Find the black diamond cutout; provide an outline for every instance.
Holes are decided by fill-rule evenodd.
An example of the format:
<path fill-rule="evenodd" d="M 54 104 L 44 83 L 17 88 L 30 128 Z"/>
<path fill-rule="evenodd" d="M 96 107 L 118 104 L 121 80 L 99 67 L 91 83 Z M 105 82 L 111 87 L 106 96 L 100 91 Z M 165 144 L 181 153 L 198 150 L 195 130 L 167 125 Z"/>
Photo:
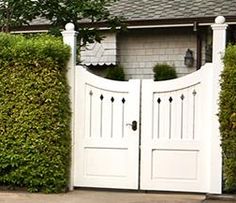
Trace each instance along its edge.
<path fill-rule="evenodd" d="M 104 97 L 102 94 L 100 97 L 101 101 L 105 98 Z"/>
<path fill-rule="evenodd" d="M 194 88 L 193 95 L 195 96 L 197 93 L 195 89 Z"/>
<path fill-rule="evenodd" d="M 92 89 L 89 93 L 91 97 L 93 94 Z"/>
<path fill-rule="evenodd" d="M 112 104 L 113 103 L 115 99 L 112 97 L 111 100 Z"/>
<path fill-rule="evenodd" d="M 184 100 L 184 98 L 185 98 L 183 94 L 182 94 L 180 98 L 182 99 L 180 100 Z"/>
<path fill-rule="evenodd" d="M 173 98 L 171 96 L 169 99 L 170 104 L 173 100 Z"/>
<path fill-rule="evenodd" d="M 126 100 L 123 98 L 122 101 L 123 105 L 124 104 Z"/>
<path fill-rule="evenodd" d="M 161 99 L 159 97 L 157 100 L 158 104 L 160 104 L 161 103 Z"/>

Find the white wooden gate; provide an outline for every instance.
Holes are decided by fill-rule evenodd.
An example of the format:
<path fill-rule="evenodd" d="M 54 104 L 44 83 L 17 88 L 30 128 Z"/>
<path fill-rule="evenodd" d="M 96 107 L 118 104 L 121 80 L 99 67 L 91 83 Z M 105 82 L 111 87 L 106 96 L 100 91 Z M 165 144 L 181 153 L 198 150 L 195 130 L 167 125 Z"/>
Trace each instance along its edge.
<path fill-rule="evenodd" d="M 74 176 L 74 186 L 113 188 L 134 189 L 138 189 L 138 177 L 139 145 L 139 129 L 133 130 L 131 126 L 132 121 L 139 123 L 139 108 L 140 80 L 132 80 L 128 82 L 118 82 L 105 79 L 91 74 L 81 67 L 77 67 L 76 72 L 76 82 L 75 121 L 75 137 Z"/>
<path fill-rule="evenodd" d="M 160 82 L 155 82 L 151 80 L 132 80 L 128 82 L 120 82 L 108 80 L 91 74 L 82 67 L 77 67 L 76 71 L 75 136 L 75 151 L 74 162 L 75 166 L 74 181 L 75 186 L 90 187 L 153 190 L 195 192 L 209 192 L 210 153 L 211 139 L 209 130 L 210 99 L 206 100 L 211 95 L 211 84 L 208 77 L 212 75 L 212 64 L 207 64 L 201 70 L 189 75 L 178 79 Z M 139 162 L 139 140 L 140 136 L 141 140 L 140 150 L 141 162 Z M 141 136 L 139 134 L 139 120 L 141 116 Z M 132 121 L 137 122 L 136 129 L 132 129 Z M 140 94 L 142 102 L 140 106 Z M 141 169 L 139 174 L 139 164 Z"/>
<path fill-rule="evenodd" d="M 150 190 L 184 191 L 201 192 L 207 192 L 208 188 L 209 154 L 208 148 L 210 148 L 209 139 L 208 128 L 207 124 L 208 106 L 207 102 L 209 102 L 210 89 L 209 77 L 212 70 L 211 63 L 202 68 L 201 70 L 187 76 L 174 80 L 159 82 L 154 82 L 151 80 L 144 80 L 142 84 L 142 132 L 141 141 L 142 145 L 141 152 L 141 189 Z"/>

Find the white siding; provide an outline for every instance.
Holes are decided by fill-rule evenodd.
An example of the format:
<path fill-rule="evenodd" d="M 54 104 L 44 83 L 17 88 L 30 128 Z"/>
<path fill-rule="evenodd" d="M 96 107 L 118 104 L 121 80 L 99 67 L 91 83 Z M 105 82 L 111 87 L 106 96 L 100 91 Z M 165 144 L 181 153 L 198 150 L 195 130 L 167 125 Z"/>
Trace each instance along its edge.
<path fill-rule="evenodd" d="M 169 29 L 158 29 L 136 30 L 132 30 L 126 33 L 119 35 L 118 40 L 118 55 L 120 64 L 124 67 L 127 79 L 134 78 L 140 78 L 144 79 L 149 78 L 153 78 L 153 74 L 152 67 L 157 63 L 166 63 L 175 66 L 178 76 L 182 76 L 192 72 L 196 70 L 195 63 L 193 68 L 187 68 L 184 64 L 184 58 L 186 51 L 188 48 L 192 50 L 194 54 L 194 59 L 196 64 L 196 46 L 197 42 L 196 35 L 192 30 L 192 28 L 188 29 L 181 28 L 183 29 L 167 28 Z"/>

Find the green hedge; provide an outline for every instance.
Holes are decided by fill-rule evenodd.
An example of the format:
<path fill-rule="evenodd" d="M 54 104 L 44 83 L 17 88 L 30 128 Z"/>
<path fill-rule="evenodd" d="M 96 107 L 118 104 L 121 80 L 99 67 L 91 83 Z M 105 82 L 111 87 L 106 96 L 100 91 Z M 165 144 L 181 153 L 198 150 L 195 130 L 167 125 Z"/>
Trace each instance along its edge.
<path fill-rule="evenodd" d="M 125 79 L 125 74 L 123 69 L 124 68 L 120 66 L 116 66 L 114 67 L 109 67 L 107 70 L 107 72 L 105 78 L 113 80 L 122 81 L 126 80 Z"/>
<path fill-rule="evenodd" d="M 236 46 L 230 45 L 227 49 L 224 58 L 224 71 L 222 72 L 221 87 L 222 89 L 220 95 L 220 109 L 219 116 L 221 136 L 222 140 L 223 158 L 223 172 L 225 187 L 224 185 L 226 191 L 236 191 Z"/>
<path fill-rule="evenodd" d="M 159 81 L 172 79 L 177 78 L 177 74 L 175 69 L 174 67 L 167 64 L 157 64 L 153 67 L 154 77 L 154 81 Z"/>
<path fill-rule="evenodd" d="M 67 187 L 68 183 L 70 160 L 70 111 L 69 90 L 66 78 L 66 64 L 69 58 L 69 47 L 65 46 L 60 39 L 49 36 L 38 36 L 28 39 L 22 36 L 14 36 L 6 34 L 0 34 L 0 185 L 14 187 L 25 187 L 30 191 L 35 192 L 39 191 L 44 192 L 59 192 L 64 191 Z"/>

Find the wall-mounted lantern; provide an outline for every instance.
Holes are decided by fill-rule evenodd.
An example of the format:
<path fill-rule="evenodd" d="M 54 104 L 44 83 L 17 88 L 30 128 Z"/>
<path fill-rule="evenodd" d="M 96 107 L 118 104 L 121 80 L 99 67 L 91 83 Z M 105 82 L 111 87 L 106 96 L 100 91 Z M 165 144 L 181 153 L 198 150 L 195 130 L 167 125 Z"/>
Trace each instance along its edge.
<path fill-rule="evenodd" d="M 186 51 L 186 53 L 184 59 L 184 64 L 188 67 L 192 67 L 194 62 L 193 51 L 189 49 Z"/>

